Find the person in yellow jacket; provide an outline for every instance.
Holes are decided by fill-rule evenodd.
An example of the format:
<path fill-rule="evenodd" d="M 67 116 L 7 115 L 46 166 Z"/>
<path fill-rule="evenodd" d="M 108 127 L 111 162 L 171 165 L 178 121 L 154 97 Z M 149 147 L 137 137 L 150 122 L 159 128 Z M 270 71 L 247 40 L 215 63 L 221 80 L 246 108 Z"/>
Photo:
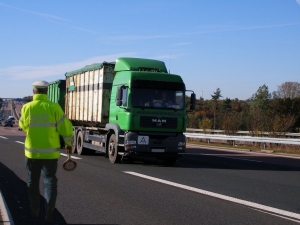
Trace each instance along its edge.
<path fill-rule="evenodd" d="M 58 159 L 60 156 L 60 134 L 63 138 L 66 145 L 66 152 L 70 154 L 72 153 L 72 146 L 73 134 L 72 125 L 59 105 L 48 100 L 47 92 L 48 90 L 48 82 L 44 81 L 37 81 L 33 83 L 33 101 L 22 106 L 21 113 L 21 117 L 19 120 L 19 127 L 26 133 L 25 146 L 25 162 L 28 174 L 27 188 L 30 202 L 31 216 L 36 218 L 39 217 L 40 205 L 39 180 L 42 172 L 44 184 L 44 188 L 46 203 L 46 213 L 45 222 L 53 222 L 54 218 L 54 211 L 57 194 L 57 180 L 56 176 Z"/>

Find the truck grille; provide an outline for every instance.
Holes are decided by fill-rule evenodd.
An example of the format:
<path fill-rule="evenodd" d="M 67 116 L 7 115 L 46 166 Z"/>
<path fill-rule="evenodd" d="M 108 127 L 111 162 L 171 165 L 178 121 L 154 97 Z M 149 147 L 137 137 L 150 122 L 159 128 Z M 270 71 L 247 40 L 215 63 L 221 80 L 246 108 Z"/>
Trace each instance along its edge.
<path fill-rule="evenodd" d="M 141 116 L 140 119 L 140 127 L 149 128 L 163 128 L 176 129 L 177 127 L 177 118 L 167 118 L 169 117 L 161 118 L 155 117 Z"/>

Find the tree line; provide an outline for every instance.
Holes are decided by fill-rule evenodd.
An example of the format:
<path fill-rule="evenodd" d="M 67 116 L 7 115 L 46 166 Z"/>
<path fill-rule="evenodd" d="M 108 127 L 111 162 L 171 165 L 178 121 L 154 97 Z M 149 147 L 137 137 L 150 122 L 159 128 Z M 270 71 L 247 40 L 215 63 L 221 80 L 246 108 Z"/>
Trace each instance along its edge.
<path fill-rule="evenodd" d="M 217 88 L 213 93 L 210 100 L 201 99 L 196 101 L 196 109 L 192 112 L 188 114 L 187 128 L 203 129 L 205 132 L 210 129 L 223 130 L 229 135 L 234 135 L 238 131 L 250 131 L 253 135 L 258 136 L 264 132 L 269 132 L 270 136 L 280 133 L 293 132 L 300 132 L 300 83 L 296 82 L 286 82 L 277 87 L 279 88 L 271 94 L 265 84 L 259 87 L 257 91 L 253 94 L 251 98 L 244 100 L 226 98 L 221 100 L 222 97 L 220 88 Z"/>
<path fill-rule="evenodd" d="M 196 101 L 196 109 L 192 112 L 188 113 L 187 120 L 187 128 L 203 129 L 205 132 L 210 129 L 223 130 L 229 135 L 234 135 L 238 130 L 252 132 L 252 135 L 259 135 L 263 132 L 269 132 L 270 135 L 274 134 L 290 132 L 300 132 L 300 83 L 296 82 L 286 82 L 277 87 L 279 88 L 271 94 L 265 84 L 259 87 L 257 91 L 253 94 L 251 98 L 244 100 L 226 98 L 221 100 L 222 97 L 220 88 L 217 88 L 213 93 L 210 100 L 205 100 L 202 98 Z M 27 96 L 23 98 L 25 103 L 32 101 L 33 96 Z M 187 96 L 187 106 L 190 100 Z M 0 104 L 4 100 L 0 98 Z"/>

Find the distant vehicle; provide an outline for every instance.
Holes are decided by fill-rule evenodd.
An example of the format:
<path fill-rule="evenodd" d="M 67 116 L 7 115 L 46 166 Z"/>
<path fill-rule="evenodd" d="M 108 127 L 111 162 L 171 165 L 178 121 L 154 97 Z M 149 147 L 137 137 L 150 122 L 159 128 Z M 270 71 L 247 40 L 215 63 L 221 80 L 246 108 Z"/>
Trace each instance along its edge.
<path fill-rule="evenodd" d="M 8 119 L 4 121 L 3 125 L 4 127 L 9 126 L 13 127 L 14 121 L 13 123 L 13 119 Z"/>
<path fill-rule="evenodd" d="M 14 125 L 15 123 L 15 117 L 13 116 L 9 116 L 7 120 L 11 119 L 13 123 Z"/>

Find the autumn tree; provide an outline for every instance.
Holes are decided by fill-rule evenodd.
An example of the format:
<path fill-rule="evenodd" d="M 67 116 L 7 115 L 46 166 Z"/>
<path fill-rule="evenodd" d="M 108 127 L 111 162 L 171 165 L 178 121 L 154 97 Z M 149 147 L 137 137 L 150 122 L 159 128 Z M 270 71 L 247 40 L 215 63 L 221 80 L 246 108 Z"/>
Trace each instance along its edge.
<path fill-rule="evenodd" d="M 211 125 L 211 120 L 209 118 L 205 117 L 204 120 L 203 118 L 199 124 L 200 129 L 204 129 L 203 130 L 206 135 L 208 129 L 211 129 L 212 123 Z"/>

